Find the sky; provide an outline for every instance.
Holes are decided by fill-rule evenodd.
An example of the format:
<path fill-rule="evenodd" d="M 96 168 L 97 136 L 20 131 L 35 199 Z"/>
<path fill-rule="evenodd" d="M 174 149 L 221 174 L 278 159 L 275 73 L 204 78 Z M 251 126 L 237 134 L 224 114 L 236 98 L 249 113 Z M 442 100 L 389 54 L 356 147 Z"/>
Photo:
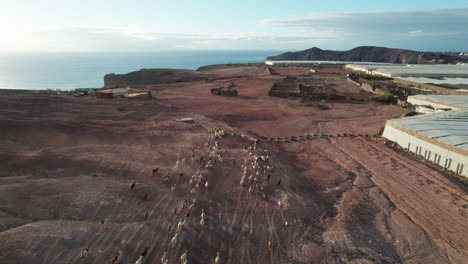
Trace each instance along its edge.
<path fill-rule="evenodd" d="M 0 52 L 124 52 L 180 50 L 301 50 L 317 46 L 323 49 L 345 50 L 360 46 L 380 46 L 427 51 L 468 51 L 468 0 L 374 0 L 370 1 L 334 0 L 321 1 L 311 0 L 237 0 L 233 1 L 213 0 L 79 0 L 0 0 Z"/>

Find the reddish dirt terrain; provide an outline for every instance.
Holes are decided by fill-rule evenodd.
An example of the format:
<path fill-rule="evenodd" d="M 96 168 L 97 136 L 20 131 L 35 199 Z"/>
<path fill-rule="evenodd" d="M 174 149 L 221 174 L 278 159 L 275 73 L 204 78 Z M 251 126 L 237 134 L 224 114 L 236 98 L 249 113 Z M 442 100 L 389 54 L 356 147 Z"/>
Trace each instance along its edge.
<path fill-rule="evenodd" d="M 265 70 L 254 67 L 208 69 L 219 77 L 204 81 L 163 84 L 145 87 L 158 99 L 144 100 L 103 99 L 5 91 L 0 92 L 0 264 L 27 263 L 135 263 L 143 253 L 145 263 L 180 263 L 185 250 L 188 263 L 214 263 L 218 252 L 219 263 L 296 263 L 467 263 L 467 188 L 450 177 L 387 147 L 376 136 L 387 119 L 399 117 L 409 109 L 372 102 L 347 101 L 307 102 L 266 96 L 277 76 L 267 76 Z M 240 95 L 234 97 L 212 96 L 209 89 L 229 84 L 233 80 Z M 193 123 L 176 122 L 183 117 L 193 117 Z M 354 136 L 335 137 L 339 132 Z M 344 88 L 343 92 L 349 92 L 356 88 Z"/>

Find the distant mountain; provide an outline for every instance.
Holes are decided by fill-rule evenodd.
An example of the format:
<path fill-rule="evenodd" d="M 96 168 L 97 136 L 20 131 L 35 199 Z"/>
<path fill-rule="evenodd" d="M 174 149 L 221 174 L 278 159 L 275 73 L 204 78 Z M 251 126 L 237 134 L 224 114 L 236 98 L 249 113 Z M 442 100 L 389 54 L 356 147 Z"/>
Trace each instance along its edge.
<path fill-rule="evenodd" d="M 268 57 L 267 60 L 315 60 L 338 61 L 349 61 L 372 62 L 376 62 L 402 64 L 414 64 L 423 63 L 432 64 L 439 63 L 443 64 L 461 62 L 468 62 L 468 56 L 461 56 L 457 53 L 427 52 L 422 52 L 400 49 L 395 49 L 382 47 L 362 46 L 346 51 L 341 51 L 323 50 L 317 47 L 297 52 L 290 52 Z"/>

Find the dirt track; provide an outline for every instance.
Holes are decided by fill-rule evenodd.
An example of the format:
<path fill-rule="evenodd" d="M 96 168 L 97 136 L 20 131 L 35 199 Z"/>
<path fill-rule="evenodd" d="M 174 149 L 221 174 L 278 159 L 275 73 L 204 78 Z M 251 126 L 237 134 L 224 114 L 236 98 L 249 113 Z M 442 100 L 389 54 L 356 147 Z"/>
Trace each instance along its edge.
<path fill-rule="evenodd" d="M 406 109 L 376 103 L 343 101 L 327 102 L 331 110 L 322 110 L 313 103 L 266 97 L 273 81 L 260 70 L 245 76 L 245 70 L 223 69 L 219 80 L 159 85 L 149 87 L 159 99 L 142 101 L 108 100 L 0 92 L 0 263 L 110 263 L 118 252 L 118 263 L 135 263 L 147 246 L 148 250 L 144 263 L 159 263 L 165 251 L 170 263 L 180 263 L 180 255 L 187 249 L 188 263 L 215 263 L 216 252 L 220 252 L 220 263 L 467 263 L 467 188 L 419 162 L 394 151 L 370 137 L 359 136 L 335 138 L 299 137 L 310 133 L 335 135 L 339 133 L 376 135 L 387 119 L 400 116 Z M 232 80 L 236 82 L 240 97 L 222 97 L 209 95 L 209 89 Z M 255 145 L 256 136 L 248 131 L 272 138 L 289 137 L 284 143 L 262 139 Z M 194 117 L 194 124 L 175 122 L 180 117 Z M 241 186 L 244 163 L 248 168 Z M 176 232 L 178 223 L 185 220 L 185 225 Z M 82 258 L 79 253 L 87 248 L 88 252 Z M 199 224 L 204 211 L 204 225 Z M 175 243 L 170 243 L 177 232 Z"/>

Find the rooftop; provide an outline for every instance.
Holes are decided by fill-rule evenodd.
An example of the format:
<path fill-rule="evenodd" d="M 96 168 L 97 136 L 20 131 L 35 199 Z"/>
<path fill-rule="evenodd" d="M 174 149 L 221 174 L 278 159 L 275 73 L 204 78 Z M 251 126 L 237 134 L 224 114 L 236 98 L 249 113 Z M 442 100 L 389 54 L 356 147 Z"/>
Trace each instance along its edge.
<path fill-rule="evenodd" d="M 345 64 L 364 65 L 368 65 L 372 66 L 379 65 L 392 65 L 389 63 L 383 63 L 365 62 L 345 61 L 330 61 L 310 60 L 285 60 L 283 61 L 267 61 L 264 63 L 268 65 L 283 64 Z"/>
<path fill-rule="evenodd" d="M 468 65 L 459 65 L 437 64 L 412 64 L 408 65 L 394 64 L 378 65 L 380 64 L 359 64 L 363 70 L 370 69 L 377 69 L 378 71 L 387 73 L 393 76 L 428 76 L 426 77 L 435 76 L 459 76 L 468 77 Z"/>
<path fill-rule="evenodd" d="M 430 103 L 431 102 L 439 104 L 443 104 L 461 109 L 468 109 L 468 95 L 416 95 L 410 97 L 413 98 L 426 101 Z"/>
<path fill-rule="evenodd" d="M 467 150 L 468 150 L 468 110 L 460 110 L 456 111 L 444 112 L 421 115 L 391 120 L 394 123 L 400 126 L 418 133 L 432 138 L 439 141 Z"/>

